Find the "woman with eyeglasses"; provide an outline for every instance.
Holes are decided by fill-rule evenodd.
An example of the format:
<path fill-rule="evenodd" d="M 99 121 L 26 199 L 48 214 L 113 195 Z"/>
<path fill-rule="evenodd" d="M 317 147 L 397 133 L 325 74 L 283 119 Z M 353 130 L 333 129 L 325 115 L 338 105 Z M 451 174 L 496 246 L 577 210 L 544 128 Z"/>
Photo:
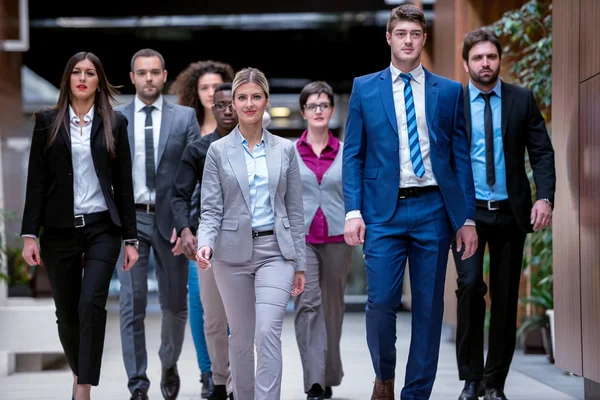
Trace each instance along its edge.
<path fill-rule="evenodd" d="M 305 289 L 295 300 L 295 329 L 304 371 L 304 386 L 308 400 L 318 400 L 332 397 L 332 386 L 337 386 L 341 383 L 343 372 L 339 346 L 344 312 L 344 296 L 351 260 L 351 247 L 346 244 L 343 236 L 345 216 L 342 188 L 342 161 L 343 143 L 333 136 L 328 127 L 334 111 L 334 94 L 331 86 L 324 82 L 318 81 L 307 84 L 301 92 L 299 100 L 302 114 L 308 125 L 307 129 L 295 144 L 303 187 L 304 218 L 305 222 L 307 267 Z"/>

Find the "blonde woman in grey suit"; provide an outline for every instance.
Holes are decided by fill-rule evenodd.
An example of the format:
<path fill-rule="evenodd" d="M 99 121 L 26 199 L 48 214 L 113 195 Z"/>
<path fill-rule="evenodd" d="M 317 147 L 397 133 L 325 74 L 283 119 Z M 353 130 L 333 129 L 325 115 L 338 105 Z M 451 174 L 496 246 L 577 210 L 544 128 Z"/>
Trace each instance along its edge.
<path fill-rule="evenodd" d="M 281 335 L 283 320 L 290 294 L 295 296 L 303 292 L 305 280 L 305 241 L 301 178 L 296 153 L 291 141 L 274 136 L 262 126 L 263 113 L 268 104 L 269 88 L 264 74 L 256 69 L 248 68 L 238 72 L 233 82 L 233 104 L 239 119 L 239 125 L 227 136 L 211 144 L 206 157 L 201 194 L 201 217 L 198 232 L 198 250 L 196 258 L 200 268 L 207 269 L 213 264 L 215 279 L 223 300 L 230 328 L 229 351 L 234 399 L 280 400 L 282 370 Z M 255 378 L 254 347 L 255 342 L 258 357 Z"/>

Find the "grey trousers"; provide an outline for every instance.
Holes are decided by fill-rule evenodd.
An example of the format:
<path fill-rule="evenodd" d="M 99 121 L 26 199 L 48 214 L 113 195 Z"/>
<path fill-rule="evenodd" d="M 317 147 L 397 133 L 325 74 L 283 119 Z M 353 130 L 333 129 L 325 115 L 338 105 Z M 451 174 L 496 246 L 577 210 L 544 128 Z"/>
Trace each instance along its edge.
<path fill-rule="evenodd" d="M 215 260 L 213 264 L 215 278 L 224 303 L 230 330 L 229 343 L 229 352 L 234 398 L 242 400 L 279 400 L 281 391 L 282 367 L 282 351 L 281 336 L 283 321 L 288 301 L 290 297 L 295 271 L 294 265 L 282 257 L 275 235 L 254 238 L 253 256 L 250 261 L 240 264 L 232 264 Z M 255 343 L 258 360 L 255 374 L 254 351 Z"/>
<path fill-rule="evenodd" d="M 303 367 L 305 392 L 308 392 L 313 384 L 319 384 L 323 388 L 330 386 L 338 386 L 341 382 L 343 375 L 343 370 L 340 352 L 340 343 L 344 313 L 344 295 L 352 257 L 352 249 L 345 242 L 313 245 L 307 244 L 306 248 L 307 268 L 305 290 L 295 299 L 295 330 Z"/>
<path fill-rule="evenodd" d="M 137 222 L 139 245 L 139 259 L 134 267 L 128 272 L 121 272 L 123 252 L 117 265 L 117 270 L 121 285 L 120 298 L 120 320 L 122 351 L 130 391 L 140 388 L 148 389 L 150 385 L 146 372 L 147 368 L 147 358 L 144 321 L 146 312 L 148 288 L 147 283 L 147 274 L 150 249 L 154 251 L 159 292 L 159 300 L 162 313 L 161 344 L 159 351 L 162 368 L 171 368 L 176 364 L 182 349 L 188 312 L 187 299 L 188 261 L 183 255 L 174 257 L 171 251 L 173 245 L 160 235 L 154 221 L 155 215 L 137 211 Z"/>
<path fill-rule="evenodd" d="M 222 298 L 216 283 L 213 267 L 207 270 L 198 269 L 198 276 L 200 287 L 200 295 L 202 304 L 204 311 L 204 331 L 209 355 L 211 362 L 211 371 L 214 384 L 219 385 L 226 385 L 229 394 L 232 390 L 231 376 L 229 368 L 228 324 Z"/>

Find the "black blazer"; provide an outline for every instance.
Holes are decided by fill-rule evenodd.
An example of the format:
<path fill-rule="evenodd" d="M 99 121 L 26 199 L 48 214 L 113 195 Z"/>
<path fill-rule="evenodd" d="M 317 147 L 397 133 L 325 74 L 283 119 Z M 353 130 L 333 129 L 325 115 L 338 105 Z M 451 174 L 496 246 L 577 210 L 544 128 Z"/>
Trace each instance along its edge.
<path fill-rule="evenodd" d="M 201 186 L 204 167 L 206 156 L 208 149 L 213 142 L 221 138 L 217 130 L 188 144 L 185 149 L 174 179 L 171 200 L 171 207 L 178 236 L 180 236 L 183 229 L 187 227 L 195 234 L 197 230 L 199 222 L 199 213 L 200 191 L 198 186 Z"/>
<path fill-rule="evenodd" d="M 556 181 L 554 155 L 554 150 L 545 126 L 545 122 L 538 108 L 531 90 L 503 82 L 501 83 L 502 109 L 502 130 L 508 198 L 513 214 L 522 230 L 527 233 L 533 231 L 530 221 L 530 216 L 532 205 L 532 198 L 529 181 L 526 174 L 525 163 L 525 150 L 527 149 L 536 187 L 536 199 L 547 198 L 554 204 Z M 468 139 L 471 140 L 471 113 L 468 85 L 465 89 L 465 117 Z"/>
<path fill-rule="evenodd" d="M 74 226 L 74 203 L 73 172 L 69 126 L 62 126 L 53 145 L 48 147 L 47 143 L 51 133 L 51 125 L 58 112 L 54 110 L 45 110 L 36 114 L 35 125 L 31 145 L 25 203 L 21 234 L 39 235 L 40 227 L 68 228 Z M 115 125 L 113 132 L 115 143 L 115 158 L 111 159 L 106 149 L 101 118 L 96 112 L 92 125 L 91 136 L 92 156 L 103 194 L 113 223 L 122 228 L 122 239 L 137 239 L 136 216 L 131 171 L 132 167 L 127 132 L 127 121 L 122 114 L 115 112 Z"/>

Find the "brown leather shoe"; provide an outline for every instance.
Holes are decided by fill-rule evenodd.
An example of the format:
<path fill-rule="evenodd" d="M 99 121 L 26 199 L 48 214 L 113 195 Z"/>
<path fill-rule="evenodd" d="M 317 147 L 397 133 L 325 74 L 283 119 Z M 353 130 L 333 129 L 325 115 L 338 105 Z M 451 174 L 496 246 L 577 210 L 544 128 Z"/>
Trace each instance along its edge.
<path fill-rule="evenodd" d="M 395 378 L 390 379 L 382 382 L 379 378 L 376 378 L 373 389 L 373 394 L 372 392 L 371 400 L 394 400 L 394 384 Z"/>

